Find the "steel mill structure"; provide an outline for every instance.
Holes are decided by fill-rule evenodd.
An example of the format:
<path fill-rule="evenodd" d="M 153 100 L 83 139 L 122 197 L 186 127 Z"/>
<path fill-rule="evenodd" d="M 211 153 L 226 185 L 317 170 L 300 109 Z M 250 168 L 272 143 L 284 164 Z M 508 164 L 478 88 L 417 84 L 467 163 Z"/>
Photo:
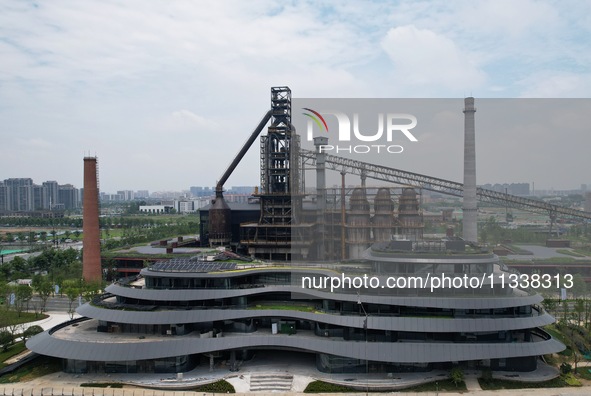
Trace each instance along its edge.
<path fill-rule="evenodd" d="M 477 200 L 548 214 L 552 222 L 559 216 L 590 220 L 591 213 L 563 207 L 545 202 L 476 187 L 475 114 L 474 98 L 464 99 L 464 184 L 328 154 L 318 149 L 329 142 L 326 137 L 314 137 L 315 152 L 299 148 L 299 138 L 291 123 L 291 90 L 286 87 L 271 88 L 271 109 L 264 117 L 221 178 L 216 188 L 216 198 L 211 206 L 200 209 L 201 242 L 211 246 L 224 245 L 253 257 L 274 260 L 306 259 L 331 260 L 358 258 L 361 251 L 373 243 L 398 234 L 413 240 L 422 239 L 423 223 L 420 208 L 413 201 L 422 189 L 463 197 L 463 224 L 464 240 L 477 244 Z M 257 203 L 249 205 L 259 210 L 258 221 L 232 221 L 232 211 L 223 199 L 223 184 L 270 119 L 267 134 L 260 137 L 260 161 L 261 191 L 256 195 Z M 393 210 L 391 221 L 380 208 L 380 213 L 367 211 L 365 201 L 370 195 L 366 185 L 367 178 L 405 186 L 405 191 L 391 187 L 390 193 L 402 194 L 398 210 Z M 316 190 L 313 204 L 304 200 L 304 169 L 316 169 Z M 330 197 L 326 184 L 326 170 L 338 171 L 342 177 L 342 189 Z M 344 185 L 346 174 L 361 176 L 361 185 L 355 193 Z M 335 246 L 336 239 L 341 246 Z"/>
<path fill-rule="evenodd" d="M 270 108 L 217 182 L 215 201 L 201 212 L 202 241 L 211 247 L 228 246 L 265 261 L 206 261 L 199 258 L 163 260 L 144 267 L 137 278 L 126 278 L 109 285 L 104 294 L 76 309 L 83 318 L 57 326 L 28 340 L 27 347 L 36 353 L 62 358 L 65 372 L 181 373 L 193 369 L 198 363 L 217 371 L 216 363 L 227 362 L 224 369 L 237 370 L 259 351 L 284 354 L 296 351 L 307 355 L 318 370 L 317 378 L 329 378 L 334 373 L 376 373 L 415 372 L 450 368 L 455 365 L 504 371 L 535 371 L 540 355 L 561 352 L 565 347 L 540 328 L 555 321 L 540 305 L 544 298 L 534 291 L 508 287 L 503 282 L 509 272 L 497 256 L 476 246 L 476 233 L 469 233 L 466 240 L 454 236 L 452 230 L 439 240 L 424 240 L 420 199 L 421 188 L 465 197 L 465 230 L 476 226 L 475 210 L 477 198 L 589 219 L 591 214 L 476 188 L 474 144 L 474 99 L 465 99 L 466 165 L 465 189 L 462 184 L 321 153 L 319 147 L 329 142 L 325 137 L 314 138 L 315 151 L 303 151 L 291 119 L 291 90 L 286 87 L 272 87 Z M 235 212 L 223 197 L 223 185 L 270 120 L 266 134 L 260 137 L 260 191 L 252 198 L 257 200 Z M 98 205 L 90 199 L 97 196 L 96 158 L 85 158 L 84 227 L 97 223 L 87 234 L 98 237 Z M 459 278 L 466 276 L 482 281 L 482 288 L 446 285 L 430 290 L 427 279 L 446 275 Z M 304 199 L 304 167 L 312 167 L 316 172 L 316 193 L 312 200 Z M 347 285 L 344 279 L 366 276 L 374 277 L 381 287 Z M 341 187 L 326 188 L 326 170 L 341 172 Z M 346 174 L 361 175 L 361 185 L 351 189 L 345 186 Z M 400 187 L 367 187 L 366 178 L 392 182 Z M 416 283 L 408 287 L 385 287 L 389 278 Z M 95 279 L 97 266 L 89 259 L 88 279 Z M 342 277 L 339 286 L 321 281 Z"/>

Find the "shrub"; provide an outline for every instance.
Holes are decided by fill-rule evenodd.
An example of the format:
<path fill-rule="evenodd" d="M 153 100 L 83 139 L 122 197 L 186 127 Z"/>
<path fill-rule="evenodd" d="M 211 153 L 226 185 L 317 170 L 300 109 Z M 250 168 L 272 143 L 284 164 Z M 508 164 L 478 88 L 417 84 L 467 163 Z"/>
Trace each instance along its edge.
<path fill-rule="evenodd" d="M 450 380 L 457 386 L 464 381 L 464 374 L 463 370 L 459 367 L 453 367 L 450 373 Z"/>
<path fill-rule="evenodd" d="M 560 367 L 560 369 L 561 373 L 566 374 L 570 373 L 572 370 L 572 365 L 568 363 L 564 362 L 563 362 Z"/>
<path fill-rule="evenodd" d="M 351 392 L 355 391 L 351 388 L 346 386 L 329 383 L 321 381 L 313 381 L 305 388 L 304 393 L 330 393 Z"/>
<path fill-rule="evenodd" d="M 3 351 L 7 351 L 9 346 L 13 342 L 13 338 L 12 334 L 8 331 L 0 331 L 0 346 L 2 347 Z"/>
<path fill-rule="evenodd" d="M 22 335 L 24 340 L 25 340 L 31 337 L 44 331 L 42 327 L 37 325 L 32 325 L 34 326 L 31 326 L 24 331 Z"/>
<path fill-rule="evenodd" d="M 481 378 L 484 380 L 490 380 L 493 378 L 492 371 L 490 368 L 487 368 L 482 370 Z"/>
<path fill-rule="evenodd" d="M 208 384 L 202 385 L 196 388 L 195 391 L 201 392 L 222 393 L 235 393 L 235 388 L 231 384 L 224 380 L 219 381 Z"/>

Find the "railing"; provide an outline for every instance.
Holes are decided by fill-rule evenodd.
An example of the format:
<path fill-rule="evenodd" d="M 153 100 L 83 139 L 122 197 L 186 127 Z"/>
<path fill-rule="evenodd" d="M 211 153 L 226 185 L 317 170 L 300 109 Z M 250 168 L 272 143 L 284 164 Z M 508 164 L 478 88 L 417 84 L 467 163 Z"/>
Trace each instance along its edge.
<path fill-rule="evenodd" d="M 328 309 L 323 308 L 318 305 L 308 304 L 291 304 L 288 302 L 276 301 L 260 301 L 242 305 L 238 304 L 214 306 L 185 306 L 179 305 L 175 307 L 155 305 L 146 305 L 119 303 L 109 303 L 93 300 L 92 305 L 101 308 L 117 310 L 142 311 L 144 312 L 155 311 L 221 310 L 265 310 L 269 309 L 302 312 L 328 314 L 342 316 L 363 316 L 365 315 L 355 311 L 344 311 Z M 400 313 L 392 312 L 388 313 L 370 312 L 369 315 L 373 317 L 412 318 L 430 318 L 453 319 L 480 319 L 525 318 L 543 315 L 545 313 L 542 308 L 536 305 L 532 309 L 531 313 L 481 314 L 469 314 L 461 315 L 449 313 L 428 312 L 422 313 Z M 302 310 L 302 308 L 308 308 L 308 310 Z"/>
<path fill-rule="evenodd" d="M 67 321 L 57 325 L 51 328 L 47 333 L 51 335 L 56 331 L 69 326 L 73 324 L 83 322 L 91 319 L 92 318 L 83 317 L 79 318 L 78 318 Z"/>

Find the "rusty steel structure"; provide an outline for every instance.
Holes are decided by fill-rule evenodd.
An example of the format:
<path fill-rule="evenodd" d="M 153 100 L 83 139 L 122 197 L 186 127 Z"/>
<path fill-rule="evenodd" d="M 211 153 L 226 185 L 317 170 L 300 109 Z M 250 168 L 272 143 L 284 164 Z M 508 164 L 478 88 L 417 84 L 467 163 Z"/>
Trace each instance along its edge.
<path fill-rule="evenodd" d="M 459 197 L 463 197 L 463 184 L 461 183 L 411 172 L 395 168 L 354 160 L 333 155 L 325 154 L 324 163 L 325 168 L 330 170 L 368 177 L 375 180 L 385 181 L 400 185 L 405 185 Z M 540 200 L 522 197 L 481 188 L 477 188 L 477 196 L 478 200 L 495 204 L 549 215 L 551 219 L 562 217 L 584 220 L 591 220 L 591 213 L 548 203 Z M 301 149 L 299 154 L 303 157 L 304 164 L 308 166 L 316 164 L 316 153 L 313 151 Z"/>
<path fill-rule="evenodd" d="M 209 223 L 208 238 L 210 246 L 224 246 L 229 245 L 232 239 L 231 230 L 231 210 L 223 196 L 223 186 L 265 126 L 271 117 L 273 110 L 269 110 L 263 117 L 226 170 L 217 183 L 215 192 L 216 196 L 209 211 Z"/>
<path fill-rule="evenodd" d="M 258 223 L 248 223 L 241 226 L 241 244 L 245 246 L 251 256 L 270 259 L 287 260 L 295 256 L 304 258 L 308 255 L 311 244 L 305 237 L 301 238 L 302 243 L 291 243 L 298 240 L 297 235 L 306 233 L 306 227 L 311 225 L 302 224 L 298 219 L 298 215 L 301 211 L 303 197 L 299 154 L 300 144 L 299 138 L 291 121 L 291 90 L 287 87 L 272 87 L 271 92 L 271 124 L 268 128 L 267 134 L 260 138 L 260 161 L 261 189 L 259 194 L 261 211 Z"/>
<path fill-rule="evenodd" d="M 316 152 L 300 149 L 300 141 L 292 122 L 291 89 L 284 87 L 271 87 L 271 107 L 217 183 L 216 196 L 209 211 L 208 226 L 208 238 L 210 245 L 232 246 L 254 257 L 273 260 L 305 259 L 310 258 L 321 260 L 355 258 L 375 241 L 389 241 L 395 233 L 416 241 L 422 238 L 424 224 L 414 189 L 429 190 L 460 197 L 467 197 L 464 184 L 411 172 L 327 154 L 318 148 L 329 141 L 326 137 L 315 137 Z M 223 185 L 269 121 L 268 132 L 260 137 L 260 191 L 254 194 L 260 204 L 259 221 L 233 222 L 230 208 L 223 198 Z M 552 221 L 559 215 L 591 221 L 591 214 L 537 200 L 476 188 L 471 164 L 474 160 L 470 155 L 468 170 L 470 188 L 464 211 L 472 213 L 474 189 L 477 200 L 549 214 Z M 366 181 L 367 177 L 407 187 L 401 193 L 397 212 L 388 188 L 383 190 L 375 198 L 373 214 L 367 196 Z M 331 198 L 327 196 L 325 169 L 340 172 L 342 181 L 340 209 L 331 209 L 329 203 L 339 201 L 338 194 Z M 316 195 L 304 210 L 304 169 L 310 165 L 316 167 Z M 345 202 L 345 174 L 360 175 L 361 187 Z M 474 132 L 474 115 L 473 98 L 466 98 L 466 125 Z M 236 231 L 239 227 L 239 241 Z M 474 154 L 470 147 L 469 154 Z"/>

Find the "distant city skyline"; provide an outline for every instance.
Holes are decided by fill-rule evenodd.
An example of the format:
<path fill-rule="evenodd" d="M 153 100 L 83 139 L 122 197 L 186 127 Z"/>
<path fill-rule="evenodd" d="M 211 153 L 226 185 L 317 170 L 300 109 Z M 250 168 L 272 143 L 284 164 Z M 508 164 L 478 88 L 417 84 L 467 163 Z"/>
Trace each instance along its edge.
<path fill-rule="evenodd" d="M 98 155 L 101 190 L 111 192 L 123 189 L 159 191 L 185 189 L 192 185 L 214 185 L 269 106 L 269 87 L 287 85 L 297 98 L 459 98 L 475 96 L 477 109 L 480 98 L 589 98 L 591 93 L 591 43 L 590 2 L 566 1 L 457 1 L 343 2 L 339 1 L 280 3 L 269 0 L 246 2 L 234 0 L 206 3 L 133 0 L 121 3 L 92 1 L 65 3 L 6 0 L 0 6 L 0 118 L 2 122 L 0 157 L 1 177 L 30 177 L 36 180 L 60 179 L 81 187 L 84 155 Z M 588 167 L 586 148 L 591 146 L 591 134 L 572 134 L 565 120 L 557 120 L 555 136 L 540 136 L 526 128 L 499 135 L 479 135 L 478 122 L 483 113 L 476 112 L 477 182 L 534 182 L 537 189 L 570 189 L 584 182 Z M 403 169 L 422 173 L 461 182 L 462 172 L 452 166 L 457 157 L 448 153 L 462 149 L 450 141 L 437 154 L 413 158 Z M 256 186 L 259 182 L 259 150 L 257 141 L 226 184 Z M 504 141 L 509 149 L 513 138 L 522 145 L 523 158 L 493 150 L 489 144 Z M 556 145 L 554 137 L 564 136 L 570 146 Z M 526 168 L 529 181 L 510 170 Z M 527 142 L 537 145 L 535 150 L 527 150 Z M 550 165 L 564 172 L 549 172 Z"/>
<path fill-rule="evenodd" d="M 124 188 L 118 188 L 113 191 L 107 191 L 100 189 L 101 195 L 122 195 L 122 199 L 116 199 L 123 201 L 146 198 L 154 198 L 151 194 L 162 194 L 166 193 L 179 194 L 185 194 L 189 193 L 191 197 L 206 197 L 215 195 L 215 185 L 213 186 L 196 186 L 182 187 L 163 190 L 140 189 L 136 190 Z M 524 189 L 528 190 L 530 194 L 538 192 L 565 191 L 567 192 L 574 191 L 587 192 L 591 191 L 591 182 L 587 183 L 579 183 L 578 185 L 563 189 L 543 188 L 528 182 L 517 183 L 513 182 L 497 182 L 493 183 L 478 183 L 478 187 L 502 192 L 506 191 L 501 186 L 509 187 L 507 193 L 517 195 L 526 195 Z M 251 186 L 227 186 L 224 193 L 231 194 L 252 194 L 259 185 Z M 38 185 L 34 179 L 27 177 L 4 177 L 0 176 L 0 187 L 8 179 L 32 179 L 32 185 Z M 60 186 L 70 186 L 81 191 L 84 189 L 72 183 L 66 183 L 60 184 L 56 182 L 60 178 L 53 178 L 52 182 Z M 368 186 L 375 186 L 382 185 L 382 182 L 369 180 Z M 204 188 L 203 193 L 197 193 L 196 188 Z M 346 183 L 347 187 L 357 186 L 357 184 Z M 49 181 L 44 181 L 41 185 L 45 185 Z M 128 197 L 130 193 L 133 198 Z"/>

